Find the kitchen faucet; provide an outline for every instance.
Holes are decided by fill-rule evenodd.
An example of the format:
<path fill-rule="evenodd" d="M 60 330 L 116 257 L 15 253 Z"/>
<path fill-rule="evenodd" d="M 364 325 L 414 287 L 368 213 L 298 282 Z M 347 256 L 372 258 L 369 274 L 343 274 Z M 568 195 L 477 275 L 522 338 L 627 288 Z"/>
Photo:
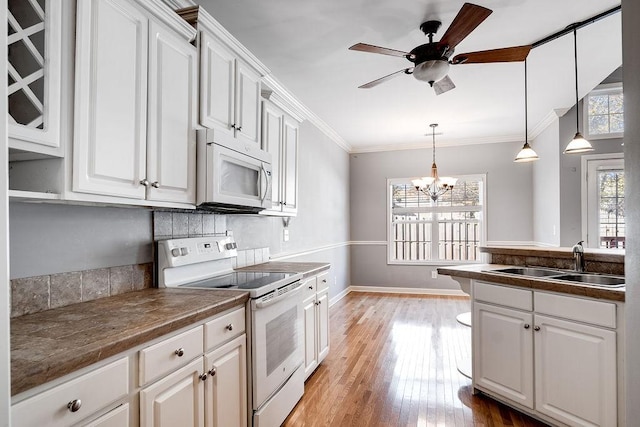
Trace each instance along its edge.
<path fill-rule="evenodd" d="M 574 245 L 572 249 L 574 260 L 574 267 L 575 271 L 580 272 L 584 272 L 585 270 L 584 250 L 583 245 L 583 241 L 579 241 L 578 243 Z"/>

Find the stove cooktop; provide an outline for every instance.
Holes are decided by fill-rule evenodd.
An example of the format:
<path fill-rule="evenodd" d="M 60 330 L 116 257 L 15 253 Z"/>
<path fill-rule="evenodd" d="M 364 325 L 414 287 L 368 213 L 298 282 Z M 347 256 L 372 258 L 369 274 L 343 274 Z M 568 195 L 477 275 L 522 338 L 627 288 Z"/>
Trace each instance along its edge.
<path fill-rule="evenodd" d="M 234 272 L 225 275 L 217 276 L 194 282 L 182 285 L 181 287 L 188 288 L 205 288 L 228 289 L 233 289 L 251 291 L 257 291 L 261 289 L 267 290 L 271 285 L 281 281 L 285 284 L 291 283 L 289 279 L 296 280 L 291 276 L 299 276 L 295 273 L 254 272 Z"/>

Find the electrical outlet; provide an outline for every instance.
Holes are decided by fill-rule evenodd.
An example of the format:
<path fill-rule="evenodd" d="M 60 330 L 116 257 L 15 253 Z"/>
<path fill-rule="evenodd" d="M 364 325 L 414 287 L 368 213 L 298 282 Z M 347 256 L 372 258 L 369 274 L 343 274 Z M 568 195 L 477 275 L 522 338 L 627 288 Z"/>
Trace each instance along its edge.
<path fill-rule="evenodd" d="M 289 240 L 289 230 L 285 228 L 283 231 L 283 241 L 285 241 L 285 242 Z"/>
<path fill-rule="evenodd" d="M 431 277 L 432 279 L 436 279 L 438 278 L 438 274 L 437 270 L 435 270 L 431 272 Z"/>

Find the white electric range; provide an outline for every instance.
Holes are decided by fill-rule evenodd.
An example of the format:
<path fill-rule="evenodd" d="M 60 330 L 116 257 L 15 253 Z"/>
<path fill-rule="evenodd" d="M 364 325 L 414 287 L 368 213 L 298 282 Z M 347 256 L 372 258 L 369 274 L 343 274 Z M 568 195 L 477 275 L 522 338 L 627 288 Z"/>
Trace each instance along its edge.
<path fill-rule="evenodd" d="M 233 271 L 232 263 L 237 254 L 237 246 L 232 236 L 217 236 L 163 240 L 158 242 L 158 286 L 164 288 L 193 289 L 220 289 L 246 291 L 251 295 L 247 306 L 248 344 L 248 382 L 249 420 L 254 427 L 279 426 L 302 396 L 304 389 L 304 378 L 302 283 L 300 273 L 246 272 Z"/>

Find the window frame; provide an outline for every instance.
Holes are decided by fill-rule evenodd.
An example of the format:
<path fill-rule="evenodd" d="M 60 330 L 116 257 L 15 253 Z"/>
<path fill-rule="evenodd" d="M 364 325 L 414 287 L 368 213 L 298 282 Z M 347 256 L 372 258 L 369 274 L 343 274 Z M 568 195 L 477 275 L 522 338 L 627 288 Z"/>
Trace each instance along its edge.
<path fill-rule="evenodd" d="M 598 86 L 584 97 L 582 104 L 582 114 L 583 134 L 585 138 L 589 140 L 610 139 L 623 138 L 625 132 L 615 132 L 592 134 L 589 131 L 589 113 L 588 109 L 589 103 L 589 98 L 592 96 L 619 94 L 623 94 L 623 88 L 622 83 L 612 83 L 608 84 L 602 84 Z"/>
<path fill-rule="evenodd" d="M 435 266 L 467 264 L 477 263 L 480 264 L 486 262 L 482 253 L 476 261 L 470 260 L 442 260 L 438 259 L 409 261 L 393 260 L 393 248 L 392 205 L 391 201 L 392 195 L 391 187 L 393 184 L 410 183 L 413 178 L 388 178 L 386 184 L 386 229 L 387 265 Z M 481 193 L 481 209 L 471 209 L 468 207 L 460 207 L 436 206 L 430 211 L 434 213 L 456 211 L 456 212 L 467 211 L 477 211 L 481 212 L 482 218 L 480 230 L 480 238 L 478 246 L 485 246 L 487 239 L 487 173 L 483 174 L 473 174 L 457 175 L 451 176 L 461 180 L 476 180 L 482 182 L 483 191 Z M 431 236 L 434 239 L 438 236 Z"/>

